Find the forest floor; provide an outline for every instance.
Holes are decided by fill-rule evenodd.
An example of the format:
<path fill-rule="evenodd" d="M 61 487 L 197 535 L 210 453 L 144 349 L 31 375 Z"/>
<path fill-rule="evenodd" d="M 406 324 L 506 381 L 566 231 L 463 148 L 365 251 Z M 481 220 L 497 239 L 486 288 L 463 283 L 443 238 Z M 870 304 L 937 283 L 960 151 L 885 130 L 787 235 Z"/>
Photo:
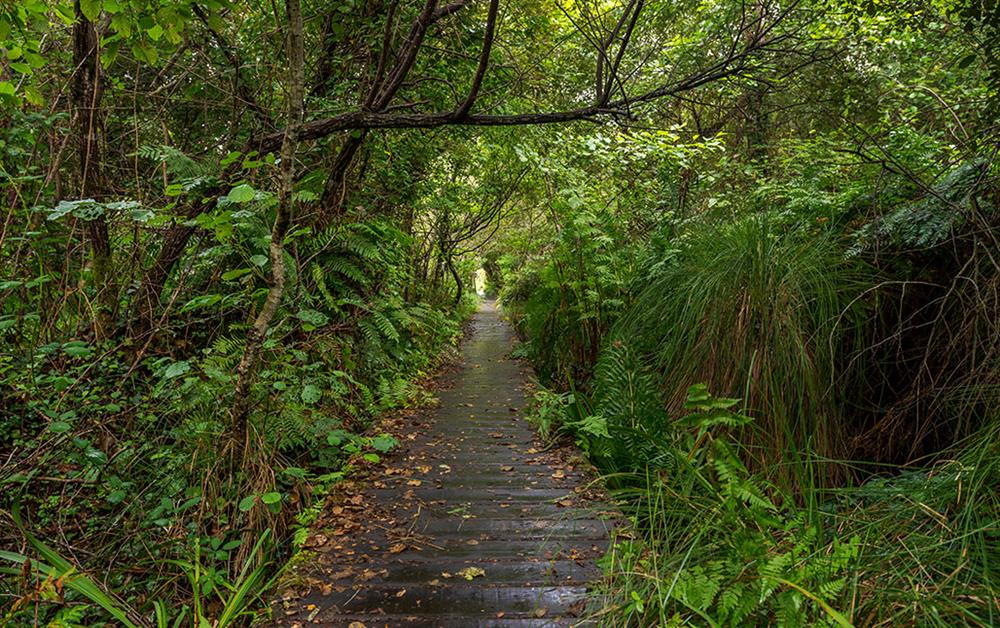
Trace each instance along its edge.
<path fill-rule="evenodd" d="M 528 367 L 508 357 L 514 338 L 510 326 L 500 318 L 492 301 L 483 303 L 462 346 L 462 361 L 437 381 L 439 405 L 428 412 L 412 412 L 398 420 L 393 430 L 403 445 L 363 476 L 341 484 L 307 538 L 305 548 L 286 574 L 273 610 L 273 624 L 281 626 L 527 626 L 588 625 L 588 589 L 601 574 L 595 562 L 606 550 L 614 518 L 589 465 L 571 445 L 545 449 L 523 414 L 531 387 Z"/>

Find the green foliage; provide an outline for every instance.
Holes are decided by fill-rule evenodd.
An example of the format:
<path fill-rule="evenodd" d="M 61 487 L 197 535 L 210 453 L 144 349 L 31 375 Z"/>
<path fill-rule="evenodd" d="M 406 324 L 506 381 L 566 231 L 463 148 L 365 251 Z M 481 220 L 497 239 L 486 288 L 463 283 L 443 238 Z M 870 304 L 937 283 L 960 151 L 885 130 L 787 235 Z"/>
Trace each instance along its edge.
<path fill-rule="evenodd" d="M 766 151 L 751 156 L 736 142 L 698 152 L 694 172 L 662 145 L 643 156 L 648 164 L 663 161 L 671 190 L 640 166 L 622 186 L 601 171 L 615 147 L 595 133 L 595 166 L 580 165 L 571 149 L 546 157 L 546 185 L 569 194 L 528 197 L 550 232 L 533 222 L 506 238 L 499 261 L 505 310 L 525 337 L 526 350 L 549 387 L 537 394 L 536 420 L 547 439 L 569 434 L 603 472 L 632 521 L 607 559 L 606 616 L 624 625 L 980 625 L 995 622 L 996 540 L 988 531 L 1000 514 L 994 497 L 964 494 L 966 487 L 991 485 L 995 467 L 983 453 L 994 444 L 997 370 L 996 297 L 997 178 L 995 160 L 972 142 L 952 141 L 978 115 L 970 110 L 940 107 L 948 122 L 917 119 L 933 106 L 918 86 L 876 106 L 850 85 L 834 86 L 854 127 L 812 117 L 808 133 L 776 125 Z M 905 55 L 924 45 L 909 21 L 888 48 L 854 51 L 889 72 L 907 66 Z M 920 79 L 957 94 L 982 93 L 976 83 L 928 71 Z M 885 35 L 867 16 L 855 25 L 867 38 Z M 606 219 L 592 220 L 597 198 L 616 209 Z M 597 285 L 597 277 L 614 277 L 598 289 L 598 306 L 581 286 Z M 579 232 L 578 220 L 599 230 Z"/>
<path fill-rule="evenodd" d="M 997 209 L 981 184 L 982 178 L 988 174 L 989 163 L 984 160 L 975 160 L 960 165 L 945 173 L 941 180 L 930 187 L 920 199 L 878 217 L 858 230 L 855 236 L 859 243 L 850 251 L 857 255 L 863 248 L 881 245 L 907 250 L 933 248 L 958 235 L 969 219 L 975 220 L 975 213 L 980 211 L 992 213 Z"/>
<path fill-rule="evenodd" d="M 627 596 L 622 604 L 631 620 L 641 625 L 666 625 L 676 620 L 713 625 L 852 625 L 832 606 L 841 602 L 851 568 L 855 566 L 861 540 L 856 537 L 827 537 L 823 525 L 795 506 L 795 500 L 774 485 L 748 472 L 736 453 L 743 447 L 725 428 L 746 424 L 750 418 L 728 410 L 739 400 L 715 398 L 704 385 L 692 386 L 685 405 L 691 412 L 673 423 L 662 452 L 634 477 L 638 483 L 623 494 L 636 496 L 629 510 L 640 537 L 619 539 L 603 560 L 614 595 Z"/>
<path fill-rule="evenodd" d="M 851 385 L 852 373 L 845 368 L 864 335 L 862 311 L 856 298 L 861 292 L 864 276 L 856 265 L 846 260 L 829 236 L 802 237 L 796 234 L 779 234 L 765 216 L 750 216 L 730 224 L 698 228 L 689 236 L 675 260 L 644 288 L 612 334 L 613 342 L 630 343 L 657 375 L 657 385 L 664 393 L 667 409 L 677 412 L 684 404 L 684 391 L 697 382 L 706 382 L 711 389 L 745 397 L 748 410 L 768 422 L 760 426 L 763 440 L 757 438 L 753 430 L 744 430 L 743 441 L 758 453 L 754 454 L 762 467 L 780 460 L 786 450 L 812 448 L 823 456 L 842 457 L 845 452 L 841 408 L 846 398 L 836 392 Z"/>
<path fill-rule="evenodd" d="M 180 310 L 182 329 L 202 347 L 164 355 L 134 353 L 134 347 L 73 339 L 2 355 L 0 373 L 3 382 L 0 442 L 37 459 L 32 467 L 17 467 L 1 476 L 6 501 L 20 499 L 32 514 L 31 531 L 40 536 L 61 525 L 70 543 L 88 543 L 90 554 L 76 571 L 102 572 L 102 561 L 123 551 L 141 558 L 147 535 L 169 535 L 150 556 L 130 562 L 130 571 L 150 573 L 149 580 L 127 580 L 116 570 L 107 579 L 117 605 L 135 617 L 156 615 L 169 623 L 207 620 L 239 625 L 258 607 L 274 565 L 262 562 L 235 530 L 257 519 L 279 527 L 303 505 L 297 497 L 309 489 L 320 493 L 355 466 L 373 463 L 397 445 L 393 436 L 368 432 L 372 418 L 389 409 L 424 402 L 426 394 L 410 381 L 432 367 L 442 348 L 457 339 L 467 308 L 448 313 L 432 304 L 407 302 L 402 293 L 409 276 L 400 270 L 410 240 L 385 222 L 347 223 L 302 244 L 310 272 L 289 274 L 296 294 L 281 310 L 263 347 L 263 365 L 250 388 L 255 410 L 250 420 L 262 450 L 270 452 L 271 483 L 241 493 L 226 485 L 203 491 L 218 461 L 218 445 L 228 430 L 234 372 L 243 353 L 243 318 L 232 313 L 254 309 L 260 301 L 263 275 L 252 269 L 252 256 L 267 253 L 258 213 L 269 211 L 256 194 L 240 204 L 250 210 L 230 213 L 229 226 L 190 268 L 189 280 L 201 287 Z M 49 467 L 85 488 L 71 497 L 32 491 L 37 474 Z M 61 574 L 50 570 L 29 581 L 6 580 L 3 592 L 20 597 L 50 586 Z M 89 594 L 69 598 L 90 621 L 113 611 Z M 159 579 L 183 574 L 186 582 L 161 603 L 149 598 Z M 197 523 L 206 509 L 227 513 L 218 519 L 224 531 L 208 534 Z M 111 424 L 118 425 L 114 442 L 100 435 Z M 20 317 L 14 343 L 31 323 Z M 42 603 L 41 614 L 55 619 L 55 607 Z"/>

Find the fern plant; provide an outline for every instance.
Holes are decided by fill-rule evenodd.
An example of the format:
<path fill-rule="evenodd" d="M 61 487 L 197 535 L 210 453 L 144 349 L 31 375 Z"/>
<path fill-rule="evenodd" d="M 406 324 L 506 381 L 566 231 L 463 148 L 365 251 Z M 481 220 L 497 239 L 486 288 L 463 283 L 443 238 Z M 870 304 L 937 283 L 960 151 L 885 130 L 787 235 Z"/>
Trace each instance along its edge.
<path fill-rule="evenodd" d="M 777 486 L 749 472 L 737 452 L 740 447 L 729 431 L 747 426 L 752 420 L 733 409 L 740 401 L 712 396 L 703 384 L 690 387 L 685 405 L 689 413 L 672 423 L 674 435 L 670 465 L 646 468 L 638 475 L 643 481 L 633 490 L 619 491 L 632 505 L 631 514 L 640 536 L 615 545 L 603 562 L 609 577 L 610 595 L 627 597 L 622 603 L 639 625 L 666 625 L 675 624 L 804 626 L 809 624 L 851 626 L 849 619 L 834 608 L 846 586 L 848 570 L 859 553 L 859 539 L 827 539 L 821 525 Z M 630 601 L 634 596 L 646 601 L 641 606 Z"/>

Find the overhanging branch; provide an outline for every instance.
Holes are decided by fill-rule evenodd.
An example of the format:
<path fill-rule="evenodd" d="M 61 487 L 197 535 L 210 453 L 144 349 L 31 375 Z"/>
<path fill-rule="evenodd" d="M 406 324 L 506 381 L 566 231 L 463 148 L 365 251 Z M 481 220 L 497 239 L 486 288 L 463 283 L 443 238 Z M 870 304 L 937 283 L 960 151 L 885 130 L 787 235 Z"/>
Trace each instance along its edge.
<path fill-rule="evenodd" d="M 306 123 L 300 130 L 300 140 L 316 140 L 341 131 L 379 129 L 431 128 L 447 126 L 516 126 L 560 123 L 577 120 L 596 120 L 600 118 L 629 116 L 629 106 L 674 96 L 695 89 L 709 83 L 744 73 L 750 59 L 781 39 L 777 38 L 768 43 L 757 39 L 750 46 L 696 74 L 677 82 L 661 86 L 638 95 L 613 101 L 609 103 L 559 111 L 512 114 L 471 114 L 458 109 L 446 112 L 426 113 L 413 113 L 374 111 L 353 111 Z M 273 152 L 280 144 L 284 131 L 277 131 L 258 138 L 250 144 L 262 152 Z"/>

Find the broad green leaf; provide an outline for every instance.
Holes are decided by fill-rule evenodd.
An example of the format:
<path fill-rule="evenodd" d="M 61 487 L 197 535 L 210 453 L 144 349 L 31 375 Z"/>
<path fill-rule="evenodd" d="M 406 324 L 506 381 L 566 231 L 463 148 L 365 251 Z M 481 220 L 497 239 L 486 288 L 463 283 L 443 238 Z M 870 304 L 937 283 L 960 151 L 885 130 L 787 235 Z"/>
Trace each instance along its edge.
<path fill-rule="evenodd" d="M 255 197 L 255 192 L 253 188 L 246 184 L 240 184 L 231 189 L 227 195 L 226 200 L 233 203 L 244 203 L 253 200 Z"/>
<path fill-rule="evenodd" d="M 320 400 L 322 396 L 322 391 L 317 386 L 310 384 L 306 384 L 302 389 L 300 396 L 303 402 L 307 404 L 314 404 Z"/>
<path fill-rule="evenodd" d="M 325 314 L 316 310 L 310 309 L 303 309 L 296 312 L 296 317 L 300 320 L 306 323 L 309 323 L 317 327 L 325 325 L 329 320 L 328 316 Z"/>
<path fill-rule="evenodd" d="M 240 269 L 235 269 L 222 274 L 221 278 L 225 281 L 231 281 L 237 279 L 246 275 L 253 271 L 249 268 L 238 268 Z"/>
<path fill-rule="evenodd" d="M 376 450 L 383 453 L 387 452 L 397 445 L 398 445 L 398 441 L 392 436 L 383 434 L 372 439 L 371 446 Z"/>
<path fill-rule="evenodd" d="M 190 371 L 190 364 L 186 361 L 179 361 L 171 364 L 164 372 L 164 377 L 169 379 L 182 375 Z"/>
<path fill-rule="evenodd" d="M 270 492 L 262 495 L 261 500 L 264 504 L 268 504 L 268 505 L 276 503 L 281 500 L 281 494 L 278 492 Z"/>
<path fill-rule="evenodd" d="M 79 0 L 80 9 L 84 16 L 92 22 L 96 21 L 100 17 L 101 9 L 101 0 Z"/>

